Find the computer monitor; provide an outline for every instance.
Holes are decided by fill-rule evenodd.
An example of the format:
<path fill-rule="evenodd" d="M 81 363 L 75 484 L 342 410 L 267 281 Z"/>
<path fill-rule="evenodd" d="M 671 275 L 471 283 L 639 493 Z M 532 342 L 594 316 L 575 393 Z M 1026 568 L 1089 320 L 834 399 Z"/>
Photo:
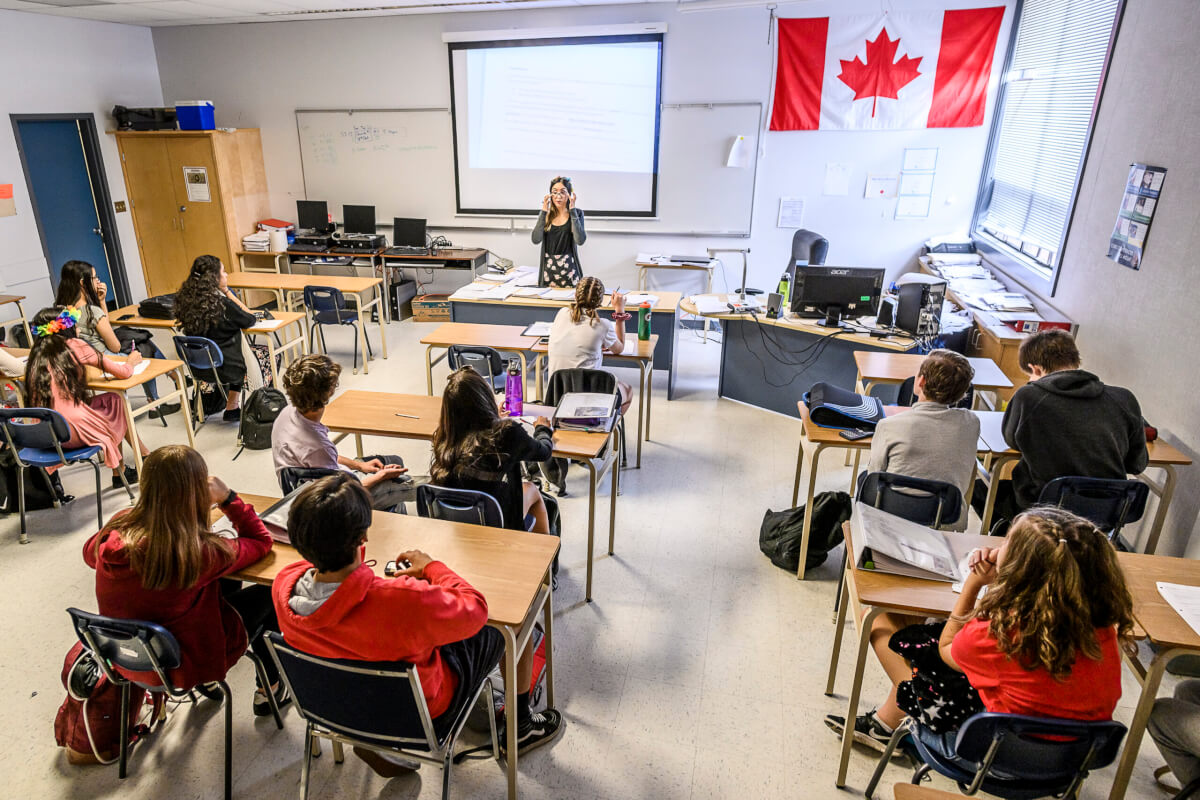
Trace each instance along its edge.
<path fill-rule="evenodd" d="M 841 316 L 862 316 L 876 313 L 883 288 L 885 271 L 881 269 L 820 266 L 808 266 L 797 263 L 795 270 L 795 283 L 791 290 L 791 310 L 799 316 L 826 318 L 819 324 L 839 328 Z"/>
<path fill-rule="evenodd" d="M 375 234 L 376 230 L 375 221 L 375 206 L 357 205 L 343 205 L 343 233 L 348 234 Z"/>
<path fill-rule="evenodd" d="M 394 218 L 393 227 L 393 246 L 426 247 L 426 219 L 406 218 Z"/>
<path fill-rule="evenodd" d="M 297 226 L 299 230 L 324 231 L 329 223 L 327 203 L 323 201 L 297 200 Z"/>

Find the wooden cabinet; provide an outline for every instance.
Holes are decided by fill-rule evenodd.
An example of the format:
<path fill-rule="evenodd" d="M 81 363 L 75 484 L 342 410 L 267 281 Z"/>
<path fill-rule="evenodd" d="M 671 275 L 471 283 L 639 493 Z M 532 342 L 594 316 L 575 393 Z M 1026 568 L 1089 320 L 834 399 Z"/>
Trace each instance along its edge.
<path fill-rule="evenodd" d="M 186 277 L 194 258 L 207 253 L 219 257 L 229 272 L 240 269 L 235 253 L 241 249 L 241 237 L 254 231 L 257 221 L 269 217 L 268 198 L 259 129 L 240 129 L 229 131 L 116 132 L 148 294 L 153 295 L 175 292 Z"/>

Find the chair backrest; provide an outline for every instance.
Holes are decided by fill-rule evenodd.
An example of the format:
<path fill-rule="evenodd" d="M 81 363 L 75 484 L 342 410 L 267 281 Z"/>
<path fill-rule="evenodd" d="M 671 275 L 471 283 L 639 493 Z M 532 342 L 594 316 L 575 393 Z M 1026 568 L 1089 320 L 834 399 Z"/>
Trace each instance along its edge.
<path fill-rule="evenodd" d="M 1149 487 L 1141 481 L 1129 479 L 1105 479 L 1076 476 L 1066 476 L 1053 479 L 1044 486 L 1039 498 L 1039 503 L 1056 505 L 1089 520 L 1102 530 L 1109 531 L 1114 537 L 1125 524 L 1137 521 L 1144 514 L 1149 493 Z"/>
<path fill-rule="evenodd" d="M 1003 775 L 1008 786 L 1024 777 L 1040 785 L 1058 782 L 1065 788 L 1083 780 L 1088 771 L 1104 768 L 1116 758 L 1126 727 L 1115 721 L 1090 722 L 987 712 L 983 712 L 967 719 L 959 729 L 955 749 L 956 756 L 987 768 L 987 773 Z"/>
<path fill-rule="evenodd" d="M 915 377 L 909 377 L 902 382 L 899 387 L 897 401 L 897 405 L 902 406 L 910 407 L 915 404 L 916 400 L 914 389 L 915 385 Z M 973 407 L 974 395 L 974 386 L 969 386 L 966 395 L 957 403 L 952 407 L 970 409 Z"/>
<path fill-rule="evenodd" d="M 303 295 L 305 306 L 317 312 L 326 311 L 336 311 L 346 308 L 346 303 L 342 293 L 338 288 L 323 286 L 306 286 Z"/>
<path fill-rule="evenodd" d="M 278 632 L 267 632 L 264 637 L 303 719 L 356 739 L 392 747 L 434 750 L 439 744 L 417 672 L 406 662 L 371 662 L 317 657 L 293 648 Z"/>
<path fill-rule="evenodd" d="M 609 394 L 617 392 L 617 381 L 614 375 L 606 370 L 586 369 L 559 369 L 551 375 L 546 395 L 546 404 L 556 407 L 563 395 L 572 392 L 582 392 Z"/>
<path fill-rule="evenodd" d="M 178 357 L 193 370 L 215 370 L 223 365 L 223 355 L 218 345 L 212 340 L 205 337 L 176 335 L 172 338 Z"/>
<path fill-rule="evenodd" d="M 464 366 L 468 366 L 485 378 L 489 383 L 493 383 L 495 378 L 505 374 L 505 367 L 504 360 L 497 349 L 485 346 L 453 345 L 448 348 L 447 356 L 449 368 L 456 370 Z"/>
<path fill-rule="evenodd" d="M 3 426 L 7 443 L 16 450 L 27 448 L 61 451 L 61 445 L 71 438 L 70 428 L 65 418 L 56 411 L 46 408 L 21 408 L 17 409 L 0 409 L 0 422 Z"/>
<path fill-rule="evenodd" d="M 418 515 L 424 517 L 501 528 L 505 527 L 502 510 L 497 500 L 485 492 L 463 489 L 455 489 L 428 484 L 422 484 L 417 487 L 416 496 Z"/>
<path fill-rule="evenodd" d="M 886 472 L 874 472 L 866 474 L 858 490 L 858 500 L 886 512 L 923 525 L 934 527 L 957 520 L 961 515 L 963 503 L 962 494 L 956 486 L 947 482 L 918 478 Z"/>
<path fill-rule="evenodd" d="M 796 260 L 805 260 L 811 265 L 821 265 L 825 263 L 828 252 L 829 244 L 828 240 L 818 233 L 805 229 L 798 229 L 793 235 L 791 253 L 791 259 L 788 265 L 789 272 L 794 270 Z"/>
<path fill-rule="evenodd" d="M 152 622 L 139 620 L 125 620 L 82 611 L 76 608 L 68 608 L 67 612 L 71 618 L 76 633 L 81 642 L 101 659 L 101 664 L 110 680 L 120 680 L 110 672 L 109 666 L 139 672 L 155 672 L 165 687 L 173 687 L 166 672 L 177 667 L 181 664 L 180 646 L 174 636 L 162 626 Z"/>
<path fill-rule="evenodd" d="M 332 475 L 338 475 L 342 470 L 326 468 L 283 467 L 277 474 L 280 486 L 285 495 L 290 494 L 299 487 L 307 483 Z"/>

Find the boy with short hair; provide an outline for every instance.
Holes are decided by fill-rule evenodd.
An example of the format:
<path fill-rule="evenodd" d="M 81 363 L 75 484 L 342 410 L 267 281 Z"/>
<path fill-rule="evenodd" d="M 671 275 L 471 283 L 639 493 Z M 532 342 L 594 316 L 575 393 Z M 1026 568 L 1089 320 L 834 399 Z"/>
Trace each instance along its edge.
<path fill-rule="evenodd" d="M 961 531 L 967 529 L 967 501 L 974 471 L 980 420 L 969 410 L 953 407 L 968 393 L 975 373 L 967 359 L 959 353 L 943 349 L 930 351 L 923 361 L 914 383 L 914 392 L 917 402 L 907 411 L 887 417 L 878 423 L 873 437 L 867 469 L 871 472 L 888 472 L 916 478 L 942 481 L 958 487 L 963 496 L 962 512 L 957 519 L 943 520 L 942 529 Z"/>
<path fill-rule="evenodd" d="M 1069 476 L 1118 479 L 1144 471 L 1148 463 L 1144 423 L 1137 400 L 1128 389 L 1103 384 L 1096 375 L 1080 369 L 1080 354 L 1073 337 L 1065 330 L 1049 330 L 1036 333 L 1025 340 L 1018 350 L 1019 365 L 1033 379 L 1014 394 L 1004 414 L 1003 433 L 1006 443 L 1022 453 L 1013 471 L 1011 481 L 1002 481 L 998 487 L 994 516 L 997 520 L 1011 520 L 1021 511 L 1037 503 L 1043 487 L 1054 478 Z M 980 482 L 976 487 L 976 507 L 981 509 L 986 493 Z"/>
<path fill-rule="evenodd" d="M 373 508 L 389 511 L 412 498 L 411 482 L 403 475 L 407 470 L 398 456 L 371 456 L 361 461 L 340 455 L 330 437 L 328 428 L 321 423 L 325 408 L 337 387 L 341 366 L 325 355 L 314 354 L 301 357 L 291 364 L 284 374 L 282 383 L 291 403 L 281 412 L 272 427 L 272 455 L 277 473 L 288 467 L 299 468 L 346 469 L 354 472 L 371 494 Z"/>
<path fill-rule="evenodd" d="M 488 613 L 485 597 L 446 565 L 415 549 L 397 554 L 394 560 L 411 565 L 391 578 L 380 577 L 361 560 L 360 548 L 366 541 L 372 517 L 371 499 L 364 486 L 345 473 L 320 479 L 303 488 L 291 506 L 288 523 L 289 539 L 305 560 L 283 567 L 273 584 L 272 595 L 282 635 L 290 645 L 318 657 L 411 663 L 417 670 L 431 717 L 453 719 L 469 700 L 470 692 L 500 661 L 505 649 L 502 635 L 486 625 Z M 532 677 L 532 647 L 519 657 L 516 680 L 524 692 L 518 695 L 517 712 L 518 746 L 522 754 L 556 739 L 566 723 L 554 708 L 533 714 L 528 693 Z M 412 768 L 369 750 L 355 748 L 356 754 L 386 778 Z"/>

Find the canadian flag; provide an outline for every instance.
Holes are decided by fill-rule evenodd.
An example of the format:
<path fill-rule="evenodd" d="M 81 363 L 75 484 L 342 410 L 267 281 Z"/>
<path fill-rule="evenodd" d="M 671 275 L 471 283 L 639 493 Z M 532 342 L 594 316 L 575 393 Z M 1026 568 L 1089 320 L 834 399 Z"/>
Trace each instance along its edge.
<path fill-rule="evenodd" d="M 888 129 L 979 126 L 983 122 L 988 83 L 1004 10 L 1004 6 L 939 12 L 891 12 L 882 17 L 840 17 L 779 19 L 778 24 L 778 60 L 770 130 L 861 129 Z"/>

